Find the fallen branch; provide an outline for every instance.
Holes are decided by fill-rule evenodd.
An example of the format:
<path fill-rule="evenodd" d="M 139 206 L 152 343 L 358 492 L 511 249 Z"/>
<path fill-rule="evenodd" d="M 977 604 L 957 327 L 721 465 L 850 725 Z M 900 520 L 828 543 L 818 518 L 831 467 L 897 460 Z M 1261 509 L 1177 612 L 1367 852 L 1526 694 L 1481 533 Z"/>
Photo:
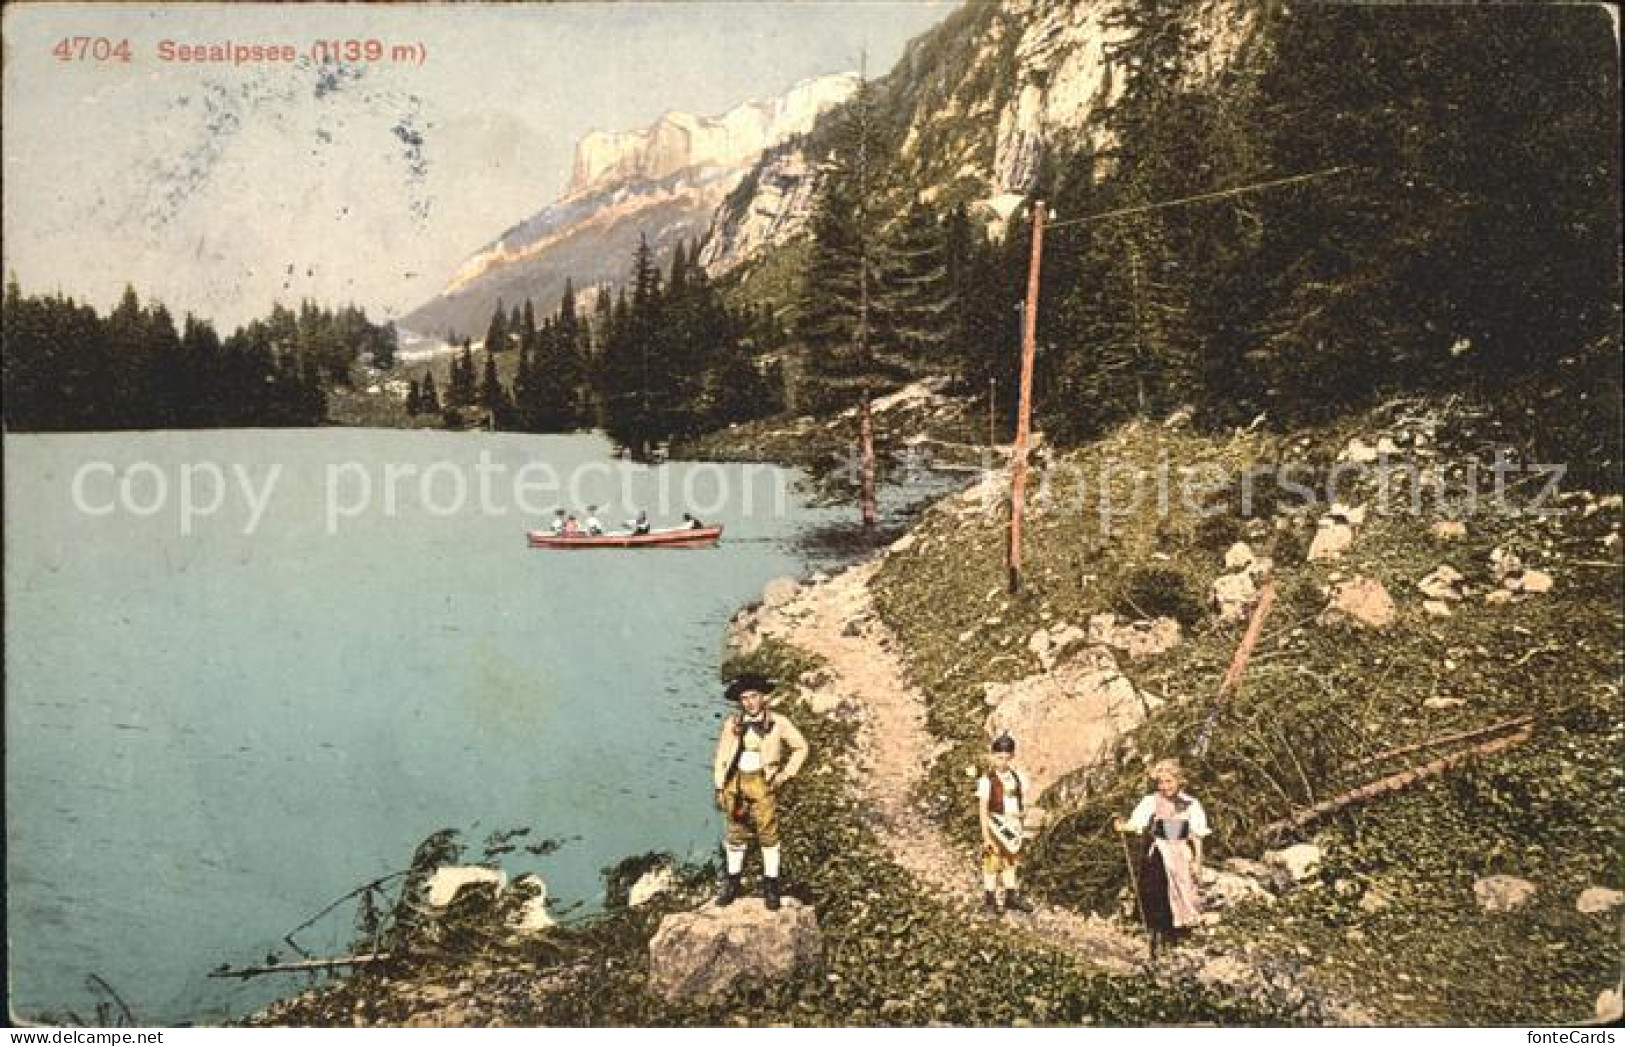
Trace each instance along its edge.
<path fill-rule="evenodd" d="M 375 952 L 334 958 L 302 960 L 297 962 L 269 964 L 258 966 L 237 968 L 223 967 L 212 971 L 207 975 L 212 978 L 246 978 L 263 974 L 293 972 L 305 972 L 351 966 L 361 966 L 390 960 L 390 954 Z"/>
<path fill-rule="evenodd" d="M 1443 735 L 1384 751 L 1349 764 L 1347 768 L 1351 770 L 1417 751 L 1477 738 L 1515 728 L 1533 724 L 1533 716 L 1523 716 L 1501 721 L 1483 727 Z"/>
<path fill-rule="evenodd" d="M 1444 773 L 1474 757 L 1491 755 L 1532 738 L 1534 727 L 1532 721 L 1510 735 L 1481 743 L 1461 752 L 1440 758 L 1422 766 L 1380 779 L 1346 792 L 1287 818 L 1265 826 L 1260 835 L 1268 841 L 1289 831 L 1299 829 L 1324 817 L 1353 805 L 1404 789 L 1416 783 Z"/>

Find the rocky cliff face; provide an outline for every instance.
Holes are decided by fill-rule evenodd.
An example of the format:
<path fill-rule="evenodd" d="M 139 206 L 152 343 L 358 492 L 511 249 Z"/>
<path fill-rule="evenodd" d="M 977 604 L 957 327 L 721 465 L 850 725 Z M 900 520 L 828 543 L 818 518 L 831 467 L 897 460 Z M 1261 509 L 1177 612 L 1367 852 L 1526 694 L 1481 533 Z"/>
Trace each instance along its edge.
<path fill-rule="evenodd" d="M 910 44 L 895 70 L 878 84 L 877 109 L 894 127 L 900 143 L 897 162 L 905 183 L 928 197 L 981 203 L 984 217 L 1001 222 L 1031 187 L 1047 149 L 1109 146 L 1100 116 L 1122 89 L 1123 78 L 1108 54 L 1122 34 L 1106 24 L 1118 0 L 1003 0 L 996 4 L 969 4 L 938 27 Z M 804 155 L 783 151 L 765 155 L 712 225 L 703 259 L 713 275 L 721 275 L 760 252 L 789 241 L 804 230 L 813 195 L 816 164 Z M 1194 0 L 1187 14 L 1199 46 L 1197 77 L 1212 77 L 1231 62 L 1250 34 L 1251 14 L 1239 0 Z"/>
<path fill-rule="evenodd" d="M 717 118 L 679 112 L 667 113 L 647 129 L 629 132 L 594 132 L 578 143 L 571 182 L 564 199 L 598 191 L 612 185 L 661 179 L 687 168 L 712 166 L 746 169 L 769 147 L 810 129 L 819 114 L 848 97 L 856 87 L 856 77 L 845 73 L 802 82 L 777 99 L 748 102 Z"/>
<path fill-rule="evenodd" d="M 808 80 L 777 99 L 746 103 L 717 118 L 671 111 L 644 130 L 590 133 L 577 146 L 570 185 L 557 201 L 510 229 L 464 261 L 438 295 L 402 319 L 401 327 L 427 336 L 479 336 L 499 298 L 509 306 L 528 298 L 545 310 L 553 308 L 568 278 L 578 287 L 621 282 L 638 238 L 645 235 L 661 261 L 682 239 L 698 239 L 723 201 L 736 189 L 763 152 L 811 128 L 819 114 L 848 97 L 857 83 L 850 74 Z"/>

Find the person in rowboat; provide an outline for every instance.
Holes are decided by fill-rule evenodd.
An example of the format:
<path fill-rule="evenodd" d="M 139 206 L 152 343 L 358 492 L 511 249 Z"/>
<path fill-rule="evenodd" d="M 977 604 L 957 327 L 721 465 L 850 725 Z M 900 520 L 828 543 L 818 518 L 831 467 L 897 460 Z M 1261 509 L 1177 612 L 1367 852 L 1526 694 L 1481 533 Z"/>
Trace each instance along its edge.
<path fill-rule="evenodd" d="M 582 532 L 580 525 L 575 516 L 571 513 L 566 519 L 562 526 L 561 535 L 565 537 L 577 537 L 581 536 Z"/>
<path fill-rule="evenodd" d="M 1200 802 L 1184 791 L 1185 773 L 1177 760 L 1164 758 L 1149 769 L 1156 790 L 1141 800 L 1127 820 L 1114 820 L 1117 831 L 1141 834 L 1138 867 L 1134 869 L 1144 918 L 1152 938 L 1153 955 L 1159 939 L 1176 944 L 1200 921 L 1202 902 L 1195 878 L 1202 865 L 1203 840 L 1211 833 L 1207 816 Z"/>
<path fill-rule="evenodd" d="M 1024 794 L 1029 784 L 1025 774 L 1013 766 L 1016 743 L 1008 733 L 1002 733 L 991 742 L 988 770 L 977 778 L 976 791 L 982 840 L 981 865 L 984 911 L 995 916 L 1002 911 L 1033 912 L 1033 907 L 1020 893 L 1018 880 L 1023 832 Z M 999 896 L 1001 885 L 1003 889 L 1002 909 Z"/>
<path fill-rule="evenodd" d="M 561 536 L 565 533 L 567 524 L 565 511 L 562 509 L 556 509 L 554 517 L 548 527 L 548 532 L 554 536 Z"/>
<path fill-rule="evenodd" d="M 650 533 L 651 529 L 646 511 L 640 510 L 637 515 L 636 519 L 626 521 L 626 526 L 632 535 L 645 535 Z"/>
<path fill-rule="evenodd" d="M 587 535 L 592 536 L 601 536 L 604 532 L 603 525 L 596 515 L 597 506 L 589 505 L 587 511 L 587 517 L 585 523 L 585 527 Z"/>
<path fill-rule="evenodd" d="M 703 529 L 705 525 L 701 520 L 689 513 L 683 513 L 683 522 L 680 529 Z"/>
<path fill-rule="evenodd" d="M 766 909 L 777 910 L 780 906 L 781 843 L 776 798 L 778 791 L 800 770 L 810 752 L 806 739 L 788 717 L 768 711 L 768 696 L 774 685 L 758 673 L 742 675 L 726 687 L 725 698 L 740 705 L 740 712 L 726 717 L 714 756 L 715 799 L 726 820 L 725 849 L 726 873 L 716 897 L 717 906 L 727 906 L 740 896 L 743 866 L 749 844 L 753 841 L 760 847 L 763 867 L 762 892 Z"/>

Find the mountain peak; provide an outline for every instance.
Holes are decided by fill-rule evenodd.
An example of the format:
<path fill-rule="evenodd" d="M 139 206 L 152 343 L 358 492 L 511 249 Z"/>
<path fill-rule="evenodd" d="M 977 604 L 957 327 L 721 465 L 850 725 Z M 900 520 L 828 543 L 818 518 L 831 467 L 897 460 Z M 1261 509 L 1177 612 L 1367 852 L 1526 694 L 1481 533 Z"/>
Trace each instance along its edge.
<path fill-rule="evenodd" d="M 772 99 L 748 101 L 717 117 L 677 110 L 668 111 L 646 128 L 627 131 L 591 131 L 577 145 L 571 179 L 563 200 L 602 191 L 619 183 L 658 180 L 685 169 L 704 166 L 746 167 L 764 150 L 793 135 L 809 131 L 818 114 L 846 99 L 857 89 L 857 75 L 844 72 L 801 81 L 783 95 Z"/>

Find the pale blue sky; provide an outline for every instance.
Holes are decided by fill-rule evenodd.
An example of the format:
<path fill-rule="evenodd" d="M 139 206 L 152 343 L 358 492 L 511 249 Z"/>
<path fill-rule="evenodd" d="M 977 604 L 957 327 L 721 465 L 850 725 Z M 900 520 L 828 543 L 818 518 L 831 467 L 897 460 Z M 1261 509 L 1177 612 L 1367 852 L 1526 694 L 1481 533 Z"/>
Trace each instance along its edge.
<path fill-rule="evenodd" d="M 807 77 L 854 69 L 866 48 L 872 74 L 888 71 L 908 40 L 944 18 L 958 3 L 899 0 L 469 6 L 406 5 L 22 4 L 5 8 L 4 261 L 29 291 L 62 290 L 104 308 L 128 282 L 177 311 L 192 310 L 230 326 L 267 310 L 273 300 L 357 301 L 376 316 L 405 312 L 437 290 L 461 258 L 554 199 L 568 179 L 574 144 L 587 130 L 641 128 L 669 109 L 717 114 L 750 99 L 774 96 Z M 160 41 L 286 43 L 305 53 L 316 39 L 367 38 L 426 47 L 423 65 L 373 64 L 360 77 L 323 81 L 312 64 L 201 65 L 160 62 Z M 61 61 L 50 53 L 58 42 L 76 35 L 130 41 L 131 62 Z"/>

